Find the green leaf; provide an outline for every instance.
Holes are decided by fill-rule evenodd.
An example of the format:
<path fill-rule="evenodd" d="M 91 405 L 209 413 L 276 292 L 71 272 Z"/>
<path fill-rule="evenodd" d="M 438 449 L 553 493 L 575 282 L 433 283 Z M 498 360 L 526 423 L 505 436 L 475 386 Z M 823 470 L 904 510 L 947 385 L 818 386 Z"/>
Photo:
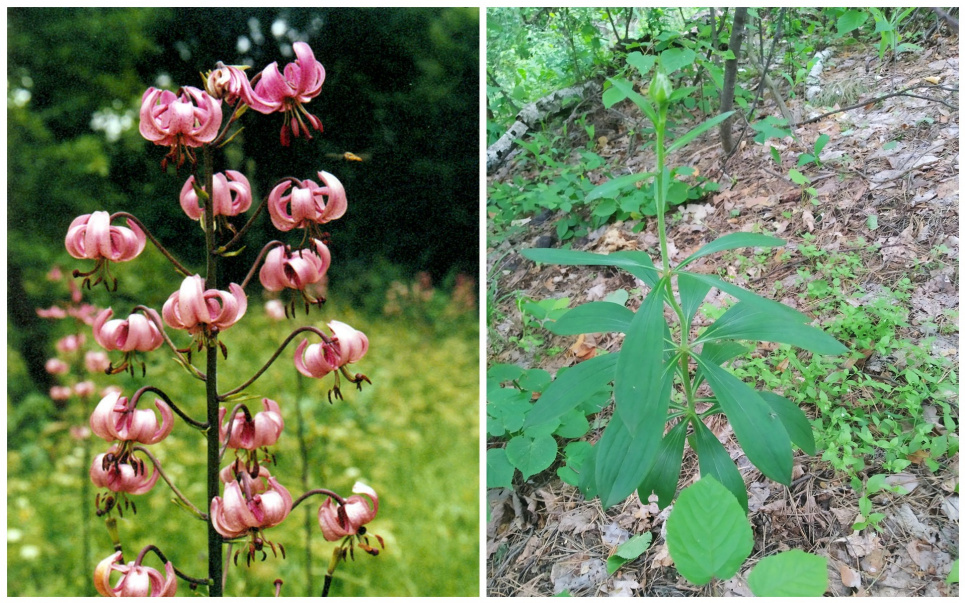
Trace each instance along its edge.
<path fill-rule="evenodd" d="M 778 247 L 786 245 L 786 241 L 779 238 L 760 234 L 737 232 L 724 235 L 708 243 L 686 258 L 677 266 L 678 270 L 696 259 L 714 253 L 747 247 Z"/>
<path fill-rule="evenodd" d="M 727 417 L 740 444 L 749 460 L 768 478 L 788 486 L 791 480 L 792 456 L 790 439 L 779 417 L 755 391 L 728 371 L 704 359 L 698 354 L 696 359 L 703 369 L 706 379 Z"/>
<path fill-rule="evenodd" d="M 959 583 L 959 561 L 957 558 L 952 564 L 949 574 L 946 580 L 946 583 Z"/>
<path fill-rule="evenodd" d="M 803 186 L 810 183 L 812 181 L 797 170 L 791 168 L 788 173 L 789 178 L 796 184 Z"/>
<path fill-rule="evenodd" d="M 602 101 L 605 108 L 609 109 L 614 105 L 626 99 L 626 93 L 620 88 L 611 85 L 602 93 Z"/>
<path fill-rule="evenodd" d="M 545 325 L 548 330 L 557 335 L 571 335 L 589 333 L 598 333 L 615 332 L 626 333 L 634 317 L 634 313 L 624 306 L 604 301 L 585 303 L 572 309 L 555 322 Z"/>
<path fill-rule="evenodd" d="M 722 484 L 736 499 L 746 513 L 748 509 L 748 500 L 746 488 L 742 476 L 726 450 L 713 433 L 700 420 L 691 422 L 694 427 L 694 433 L 691 440 L 691 447 L 697 452 L 701 478 L 711 476 Z"/>
<path fill-rule="evenodd" d="M 607 218 L 617 211 L 617 204 L 614 199 L 606 198 L 601 201 L 593 211 L 591 215 Z"/>
<path fill-rule="evenodd" d="M 487 392 L 487 415 L 492 418 L 492 424 L 487 427 L 490 431 L 491 435 L 498 436 L 505 432 L 518 432 L 522 426 L 527 414 L 534 407 L 529 401 L 530 393 L 520 391 L 513 388 L 498 388 Z M 494 428 L 499 425 L 499 429 Z"/>
<path fill-rule="evenodd" d="M 650 438 L 649 434 L 632 436 L 618 415 L 614 415 L 593 450 L 594 470 L 586 475 L 585 479 L 581 476 L 580 489 L 585 493 L 594 492 L 600 497 L 602 506 L 606 509 L 626 499 L 637 487 L 652 465 L 654 460 L 656 449 L 660 441 L 659 436 Z M 582 475 L 587 467 L 587 461 L 581 469 Z"/>
<path fill-rule="evenodd" d="M 821 134 L 815 142 L 814 151 L 815 156 L 818 156 L 829 141 L 830 140 L 830 136 L 826 134 Z"/>
<path fill-rule="evenodd" d="M 577 409 L 573 409 L 560 417 L 560 424 L 553 433 L 558 436 L 563 438 L 572 439 L 581 437 L 589 431 L 589 424 L 584 414 Z"/>
<path fill-rule="evenodd" d="M 816 446 L 812 427 L 804 412 L 793 402 L 784 397 L 772 392 L 758 391 L 761 397 L 779 417 L 792 442 L 807 454 L 813 456 L 816 452 Z"/>
<path fill-rule="evenodd" d="M 678 279 L 678 290 L 682 309 L 688 325 L 689 325 L 705 298 L 711 287 L 703 282 L 691 279 Z"/>
<path fill-rule="evenodd" d="M 774 301 L 759 296 L 750 291 L 721 279 L 717 276 L 692 272 L 680 272 L 678 276 L 678 281 L 684 279 L 695 279 L 706 283 L 718 289 L 735 297 L 742 302 L 759 307 L 770 313 L 783 316 L 788 320 L 803 323 L 810 323 L 813 319 L 789 307 Z"/>
<path fill-rule="evenodd" d="M 647 75 L 654 65 L 656 61 L 656 57 L 652 55 L 645 55 L 638 51 L 636 51 L 627 55 L 627 63 L 637 69 L 641 75 Z"/>
<path fill-rule="evenodd" d="M 686 48 L 671 48 L 664 51 L 660 54 L 660 64 L 666 74 L 670 74 L 686 66 L 693 64 L 696 58 L 696 54 L 693 50 Z"/>
<path fill-rule="evenodd" d="M 844 35 L 862 26 L 869 17 L 869 13 L 861 10 L 849 10 L 838 18 L 836 26 L 839 37 Z"/>
<path fill-rule="evenodd" d="M 558 450 L 556 440 L 550 435 L 543 435 L 533 438 L 523 435 L 512 438 L 508 443 L 505 449 L 508 461 L 521 471 L 524 480 L 550 467 L 556 458 Z"/>
<path fill-rule="evenodd" d="M 524 371 L 523 367 L 512 364 L 496 364 L 487 369 L 487 379 L 492 379 L 501 383 L 503 382 L 514 381 L 520 378 Z"/>
<path fill-rule="evenodd" d="M 815 156 L 807 153 L 802 153 L 798 158 L 796 166 L 799 167 L 815 161 Z"/>
<path fill-rule="evenodd" d="M 772 311 L 765 306 L 738 302 L 728 310 L 699 336 L 695 343 L 707 341 L 727 339 L 764 341 L 790 344 L 818 354 L 835 355 L 846 353 L 848 348 L 820 329 L 804 324 L 787 320 L 785 313 Z"/>
<path fill-rule="evenodd" d="M 868 216 L 866 220 L 866 224 L 869 230 L 875 231 L 878 227 L 878 216 L 874 214 Z"/>
<path fill-rule="evenodd" d="M 670 339 L 670 333 L 664 317 L 665 281 L 661 280 L 650 292 L 635 315 L 622 345 L 617 364 L 614 385 L 615 411 L 622 419 L 630 434 L 654 438 L 655 445 L 661 437 L 669 403 L 673 374 L 666 361 L 665 340 Z"/>
<path fill-rule="evenodd" d="M 487 488 L 512 488 L 512 480 L 515 473 L 515 468 L 507 458 L 505 448 L 492 448 L 487 450 L 487 470 L 486 474 L 487 484 Z"/>
<path fill-rule="evenodd" d="M 579 251 L 560 249 L 534 249 L 521 250 L 521 254 L 525 257 L 537 262 L 567 265 L 602 266 L 613 266 L 621 268 L 652 286 L 658 281 L 657 270 L 651 258 L 646 253 L 639 251 L 625 251 L 612 253 L 608 255 Z"/>
<path fill-rule="evenodd" d="M 769 145 L 769 150 L 772 158 L 775 163 L 780 166 L 782 162 L 780 154 L 775 147 Z"/>
<path fill-rule="evenodd" d="M 703 343 L 701 354 L 706 361 L 715 363 L 716 365 L 721 366 L 726 362 L 751 350 L 751 349 L 744 345 L 733 341 L 711 341 Z M 693 386 L 695 388 L 700 385 L 704 378 L 702 369 L 698 366 L 694 375 Z"/>
<path fill-rule="evenodd" d="M 667 149 L 666 153 L 671 153 L 681 148 L 704 132 L 722 122 L 732 115 L 735 111 L 730 111 L 714 117 L 697 126 L 673 142 Z"/>
<path fill-rule="evenodd" d="M 684 444 L 686 437 L 688 420 L 681 420 L 662 438 L 655 460 L 650 470 L 638 488 L 638 495 L 644 505 L 649 498 L 651 492 L 656 492 L 658 499 L 658 507 L 662 509 L 669 505 L 673 500 L 679 480 Z"/>
<path fill-rule="evenodd" d="M 615 88 L 618 88 L 623 94 L 637 105 L 647 116 L 652 122 L 656 122 L 656 114 L 650 101 L 641 95 L 633 89 L 633 84 L 625 80 L 618 78 L 608 78 Z"/>
<path fill-rule="evenodd" d="M 606 295 L 602 301 L 607 302 L 613 303 L 624 307 L 629 298 L 629 292 L 624 289 L 618 289 Z"/>
<path fill-rule="evenodd" d="M 552 382 L 552 377 L 549 372 L 543 369 L 529 369 L 518 379 L 518 384 L 521 389 L 531 392 L 541 392 Z"/>
<path fill-rule="evenodd" d="M 612 575 L 624 565 L 636 559 L 645 552 L 652 542 L 654 535 L 650 532 L 645 532 L 647 533 L 635 535 L 619 546 L 614 554 L 607 558 L 606 563 L 608 574 Z"/>
<path fill-rule="evenodd" d="M 596 393 L 614 379 L 616 373 L 615 369 L 620 353 L 613 353 L 596 357 L 571 367 L 555 379 L 542 393 L 527 415 L 523 425 L 524 429 L 554 420 L 576 407 L 587 398 Z"/>
<path fill-rule="evenodd" d="M 753 593 L 759 597 L 821 597 L 828 588 L 827 558 L 797 550 L 789 550 L 765 558 L 759 561 L 747 577 L 748 585 Z"/>
<path fill-rule="evenodd" d="M 735 575 L 753 548 L 753 535 L 750 524 L 737 501 L 725 487 L 711 477 L 705 477 L 682 491 L 667 520 L 667 543 L 670 554 L 678 571 L 688 580 L 697 585 L 707 584 L 714 577 L 724 581 Z"/>
<path fill-rule="evenodd" d="M 592 189 L 585 198 L 585 202 L 589 203 L 601 198 L 616 198 L 623 189 L 630 187 L 642 180 L 652 177 L 654 174 L 650 172 L 641 172 L 643 173 L 631 174 L 611 179 L 604 183 Z"/>

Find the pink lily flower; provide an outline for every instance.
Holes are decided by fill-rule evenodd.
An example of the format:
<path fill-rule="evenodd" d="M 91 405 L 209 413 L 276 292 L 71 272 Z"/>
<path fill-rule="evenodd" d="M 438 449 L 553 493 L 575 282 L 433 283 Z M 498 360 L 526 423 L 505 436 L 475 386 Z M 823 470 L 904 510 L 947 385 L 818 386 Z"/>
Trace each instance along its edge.
<path fill-rule="evenodd" d="M 60 339 L 54 344 L 57 351 L 63 354 L 69 354 L 76 351 L 82 347 L 86 340 L 83 334 L 71 334 Z"/>
<path fill-rule="evenodd" d="M 297 370 L 306 377 L 321 378 L 339 367 L 339 359 L 335 345 L 324 342 L 309 345 L 308 340 L 304 340 L 297 346 L 294 356 L 294 363 Z"/>
<path fill-rule="evenodd" d="M 303 133 L 307 138 L 312 139 L 310 129 L 302 120 L 303 115 L 313 129 L 321 132 L 323 128 L 320 120 L 305 109 L 303 105 L 319 94 L 325 78 L 325 70 L 321 63 L 316 60 L 309 44 L 297 42 L 292 45 L 296 56 L 295 61 L 285 66 L 283 75 L 279 70 L 276 61 L 263 70 L 254 89 L 254 103 L 250 103 L 253 109 L 262 113 L 281 111 L 285 112 L 285 120 L 281 132 L 281 144 L 287 147 L 290 143 L 290 134 L 296 137 Z"/>
<path fill-rule="evenodd" d="M 181 88 L 180 97 L 169 91 L 152 88 L 148 88 L 142 96 L 139 130 L 144 138 L 161 146 L 171 146 L 182 145 L 190 147 L 198 147 L 213 140 L 216 136 L 222 120 L 220 102 L 197 88 L 186 86 Z"/>
<path fill-rule="evenodd" d="M 90 351 L 85 354 L 84 362 L 87 370 L 92 373 L 103 373 L 109 368 L 111 364 L 107 354 L 101 351 Z"/>
<path fill-rule="evenodd" d="M 355 363 L 365 355 L 368 349 L 369 343 L 365 334 L 344 323 L 332 320 L 327 324 L 335 336 L 338 353 L 340 360 L 340 366 L 351 363 Z"/>
<path fill-rule="evenodd" d="M 226 483 L 223 497 L 215 497 L 211 503 L 210 515 L 213 526 L 224 537 L 228 539 L 238 538 L 250 532 L 272 527 L 282 522 L 291 511 L 293 501 L 287 489 L 282 486 L 263 467 L 258 478 L 253 479 L 246 473 L 241 473 L 241 479 Z"/>
<path fill-rule="evenodd" d="M 99 402 L 90 418 L 90 425 L 94 433 L 108 442 L 116 440 L 127 441 L 136 441 L 142 444 L 154 444 L 160 442 L 169 435 L 174 425 L 173 413 L 169 406 L 161 399 L 155 399 L 155 405 L 160 414 L 160 425 L 154 412 L 149 409 L 136 409 L 130 406 L 128 397 L 121 397 L 119 392 L 111 392 Z"/>
<path fill-rule="evenodd" d="M 281 231 L 288 231 L 294 228 L 303 228 L 325 223 L 341 217 L 347 209 L 347 201 L 344 188 L 336 177 L 321 170 L 318 175 L 325 186 L 320 186 L 311 180 L 300 181 L 289 194 L 284 194 L 293 183 L 287 180 L 275 187 L 269 195 L 268 208 L 273 225 Z"/>
<path fill-rule="evenodd" d="M 98 563 L 95 569 L 94 576 L 95 587 L 101 595 L 109 597 L 135 597 L 158 596 L 170 597 L 175 596 L 177 588 L 177 581 L 173 566 L 170 561 L 165 564 L 163 577 L 160 571 L 150 567 L 138 565 L 133 561 L 127 564 L 120 563 L 122 559 L 122 552 L 118 551 Z M 113 588 L 110 583 L 110 576 L 113 571 L 121 572 L 121 576 Z"/>
<path fill-rule="evenodd" d="M 312 244 L 315 250 L 303 249 L 293 252 L 289 246 L 279 246 L 270 250 L 259 273 L 259 278 L 263 286 L 270 291 L 279 291 L 285 288 L 304 290 L 306 286 L 318 282 L 326 273 L 331 263 L 331 256 L 328 247 L 319 240 L 313 239 Z"/>
<path fill-rule="evenodd" d="M 152 351 L 161 346 L 164 341 L 163 337 L 155 322 L 140 314 L 131 314 L 127 320 L 108 320 L 112 315 L 112 308 L 107 308 L 98 314 L 93 325 L 93 332 L 95 341 L 107 350 L 119 350 L 124 352 L 143 351 Z M 154 310 L 149 310 L 151 316 L 160 321 L 158 313 Z"/>
<path fill-rule="evenodd" d="M 204 290 L 204 280 L 197 274 L 184 279 L 179 290 L 173 293 L 163 305 L 162 314 L 165 322 L 173 328 L 186 330 L 195 335 L 205 327 L 223 330 L 231 326 L 245 314 L 247 307 L 247 298 L 239 285 L 232 282 L 229 286 L 229 292 L 212 289 Z"/>
<path fill-rule="evenodd" d="M 227 169 L 224 173 L 215 173 L 213 179 L 214 192 L 211 196 L 214 215 L 235 216 L 249 209 L 252 201 L 250 185 L 245 176 L 239 172 Z M 195 178 L 192 174 L 186 181 L 180 193 L 180 203 L 182 208 L 191 219 L 198 220 L 203 216 L 203 205 L 194 189 Z"/>
<path fill-rule="evenodd" d="M 52 386 L 49 391 L 49 395 L 52 400 L 59 401 L 64 401 L 69 399 L 73 393 L 72 388 L 65 386 Z"/>
<path fill-rule="evenodd" d="M 118 461 L 118 455 L 121 451 L 121 446 L 116 444 L 108 452 L 97 455 L 92 464 L 89 474 L 95 486 L 107 488 L 115 492 L 123 492 L 136 495 L 143 494 L 151 490 L 161 474 L 155 469 L 149 477 L 145 468 L 145 463 L 128 454 L 126 462 Z"/>
<path fill-rule="evenodd" d="M 38 308 L 36 311 L 37 315 L 42 318 L 46 318 L 59 319 L 66 318 L 67 313 L 64 309 L 57 306 L 53 306 L 47 309 L 42 309 Z"/>
<path fill-rule="evenodd" d="M 81 381 L 74 385 L 73 390 L 74 394 L 82 398 L 85 398 L 93 394 L 96 388 L 95 384 L 91 381 Z"/>
<path fill-rule="evenodd" d="M 361 527 L 375 518 L 378 510 L 378 497 L 374 489 L 360 482 L 356 482 L 352 491 L 356 494 L 347 498 L 339 510 L 332 498 L 326 499 L 319 509 L 319 522 L 325 539 L 332 542 L 337 541 L 345 537 L 357 535 Z"/>
<path fill-rule="evenodd" d="M 66 374 L 70 368 L 66 362 L 57 358 L 51 358 L 46 361 L 45 366 L 46 372 L 53 375 Z"/>
<path fill-rule="evenodd" d="M 208 73 L 205 79 L 205 88 L 207 93 L 216 99 L 224 99 L 229 105 L 233 105 L 240 98 L 244 104 L 262 106 L 254 96 L 253 90 L 244 71 L 248 66 L 227 66 L 219 61 L 216 69 Z M 264 106 L 264 113 L 274 112 L 268 107 Z"/>
<path fill-rule="evenodd" d="M 259 448 L 275 444 L 284 428 L 284 422 L 277 402 L 264 397 L 262 401 L 265 411 L 256 413 L 250 420 L 246 420 L 244 411 L 240 411 L 236 413 L 232 421 L 223 421 L 227 410 L 224 406 L 219 410 L 220 436 L 221 442 L 224 443 L 229 423 L 231 424 L 231 432 L 227 446 L 237 449 L 255 450 Z"/>
<path fill-rule="evenodd" d="M 143 250 L 146 243 L 146 235 L 136 224 L 128 219 L 129 228 L 110 225 L 110 214 L 105 211 L 97 211 L 90 214 L 85 214 L 74 219 L 69 227 L 65 242 L 66 249 L 71 256 L 78 259 L 93 259 L 117 262 L 127 261 L 136 258 Z"/>

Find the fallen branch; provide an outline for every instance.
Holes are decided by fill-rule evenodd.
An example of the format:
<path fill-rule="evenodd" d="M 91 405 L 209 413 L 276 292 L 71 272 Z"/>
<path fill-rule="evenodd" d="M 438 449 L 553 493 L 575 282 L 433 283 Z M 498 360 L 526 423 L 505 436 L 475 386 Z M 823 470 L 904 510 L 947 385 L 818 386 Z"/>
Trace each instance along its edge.
<path fill-rule="evenodd" d="M 909 91 L 921 88 L 935 88 L 951 92 L 958 93 L 958 88 L 953 88 L 925 83 L 911 86 L 902 90 L 870 99 L 865 100 L 850 106 L 834 110 L 806 120 L 788 126 L 793 129 L 800 126 L 818 121 L 828 116 L 858 108 L 869 104 L 873 104 L 892 97 L 901 96 L 906 96 L 916 98 L 921 98 L 930 101 L 939 103 L 956 111 L 958 107 L 943 100 L 920 95 L 908 94 Z"/>

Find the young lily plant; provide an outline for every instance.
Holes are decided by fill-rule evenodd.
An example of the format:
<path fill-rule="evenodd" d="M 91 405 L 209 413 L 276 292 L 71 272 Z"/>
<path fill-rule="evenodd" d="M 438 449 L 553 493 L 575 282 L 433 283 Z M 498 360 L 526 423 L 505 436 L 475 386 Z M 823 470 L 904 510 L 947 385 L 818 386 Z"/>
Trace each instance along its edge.
<path fill-rule="evenodd" d="M 668 76 L 657 70 L 649 89 L 649 98 L 639 95 L 626 80 L 610 80 L 618 94 L 608 93 L 608 104 L 628 97 L 650 118 L 656 130 L 656 169 L 653 173 L 634 174 L 610 181 L 591 192 L 589 197 L 611 196 L 635 182 L 653 178 L 661 256 L 655 261 L 643 251 L 622 251 L 605 255 L 562 249 L 527 249 L 522 255 L 540 263 L 620 267 L 644 282 L 650 289 L 636 312 L 613 302 L 589 302 L 572 309 L 547 328 L 559 335 L 605 332 L 626 333 L 621 351 L 590 359 L 571 368 L 545 390 L 528 415 L 524 430 L 553 420 L 580 404 L 584 398 L 613 382 L 615 411 L 602 435 L 580 467 L 580 488 L 586 497 L 599 496 L 605 509 L 637 492 L 644 501 L 655 491 L 661 508 L 670 504 L 676 495 L 685 440 L 697 454 L 701 476 L 712 476 L 734 494 L 746 513 L 748 497 L 740 472 L 705 422 L 714 414 L 725 414 L 746 456 L 766 477 L 789 486 L 792 472 L 792 443 L 811 455 L 816 449 L 809 421 L 797 405 L 777 393 L 756 390 L 732 374 L 724 365 L 749 349 L 741 341 L 752 340 L 792 344 L 816 354 L 837 355 L 848 351 L 844 345 L 810 324 L 809 316 L 714 276 L 685 269 L 697 259 L 714 253 L 748 247 L 777 247 L 786 241 L 762 234 L 734 233 L 719 237 L 674 266 L 670 264 L 665 219 L 671 175 L 664 158 L 729 116 L 729 112 L 706 121 L 668 146 L 665 142 L 668 106 L 673 92 Z M 692 327 L 695 315 L 713 287 L 738 300 L 715 322 L 697 333 Z M 698 392 L 705 382 L 712 393 L 708 396 Z M 667 307 L 674 318 L 664 319 Z"/>

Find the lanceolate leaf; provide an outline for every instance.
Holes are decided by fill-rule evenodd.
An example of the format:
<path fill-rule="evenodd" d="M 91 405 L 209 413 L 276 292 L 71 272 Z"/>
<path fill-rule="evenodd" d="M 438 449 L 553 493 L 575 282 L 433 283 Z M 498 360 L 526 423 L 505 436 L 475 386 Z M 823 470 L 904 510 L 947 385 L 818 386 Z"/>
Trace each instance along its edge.
<path fill-rule="evenodd" d="M 715 364 L 721 366 L 726 362 L 749 351 L 748 347 L 737 342 L 731 341 L 708 341 L 703 344 L 701 352 L 702 357 L 707 361 Z M 703 372 L 699 364 L 694 376 L 693 385 L 694 388 L 698 387 L 704 379 Z"/>
<path fill-rule="evenodd" d="M 803 411 L 793 402 L 773 392 L 759 391 L 760 396 L 777 414 L 793 443 L 809 455 L 814 455 L 816 451 L 816 446 L 811 425 Z"/>
<path fill-rule="evenodd" d="M 753 548 L 753 535 L 750 524 L 737 502 L 724 486 L 711 477 L 705 477 L 682 491 L 667 521 L 667 543 L 670 554 L 678 571 L 691 582 L 698 585 L 707 584 L 714 576 L 723 581 L 735 575 Z"/>
<path fill-rule="evenodd" d="M 778 415 L 756 392 L 725 369 L 705 360 L 699 354 L 695 357 L 703 369 L 705 377 L 727 417 L 740 444 L 748 458 L 764 475 L 782 484 L 789 485 L 791 480 L 792 456 L 790 439 Z"/>
<path fill-rule="evenodd" d="M 588 476 L 586 481 L 581 477 L 581 489 L 593 487 L 600 498 L 603 507 L 607 508 L 626 499 L 637 487 L 653 463 L 656 451 L 660 443 L 660 437 L 640 433 L 635 437 L 630 434 L 619 415 L 614 415 L 605 429 L 600 439 L 594 447 L 595 459 L 595 470 L 592 476 Z M 585 460 L 583 467 L 588 466 Z"/>
<path fill-rule="evenodd" d="M 734 495 L 746 513 L 748 509 L 748 501 L 746 488 L 741 475 L 726 450 L 717 438 L 701 421 L 693 421 L 694 433 L 691 444 L 698 456 L 700 474 L 702 478 L 712 476 L 723 485 Z"/>
<path fill-rule="evenodd" d="M 657 270 L 651 258 L 645 252 L 635 251 L 616 252 L 608 255 L 579 251 L 560 249 L 534 249 L 521 250 L 523 256 L 537 262 L 567 265 L 602 266 L 612 266 L 621 268 L 642 280 L 652 287 L 658 281 Z"/>
<path fill-rule="evenodd" d="M 546 325 L 547 329 L 557 335 L 571 335 L 587 333 L 626 332 L 630 325 L 634 316 L 633 312 L 624 306 L 610 302 L 601 301 L 585 303 L 570 310 L 557 321 Z"/>
<path fill-rule="evenodd" d="M 678 279 L 678 290 L 680 297 L 681 306 L 687 319 L 688 327 L 707 294 L 711 288 L 709 284 L 693 279 Z"/>
<path fill-rule="evenodd" d="M 596 357 L 569 368 L 546 388 L 527 416 L 523 426 L 524 430 L 537 425 L 555 420 L 568 411 L 578 406 L 586 399 L 614 379 L 619 352 Z"/>
<path fill-rule="evenodd" d="M 684 146 L 701 134 L 711 128 L 717 125 L 732 115 L 735 111 L 729 111 L 708 120 L 694 128 L 673 142 L 667 149 L 666 153 L 669 154 Z"/>
<path fill-rule="evenodd" d="M 638 488 L 638 494 L 641 501 L 645 503 L 649 497 L 651 492 L 656 492 L 658 499 L 658 506 L 661 510 L 671 503 L 675 494 L 679 479 L 684 444 L 686 437 L 688 421 L 683 419 L 675 425 L 662 439 L 651 469 Z"/>
<path fill-rule="evenodd" d="M 812 321 L 808 316 L 789 307 L 774 301 L 761 297 L 750 291 L 721 279 L 713 275 L 690 272 L 679 272 L 677 281 L 692 279 L 698 280 L 729 294 L 746 303 L 763 309 L 787 320 L 806 324 Z"/>
<path fill-rule="evenodd" d="M 782 239 L 760 234 L 738 232 L 724 235 L 705 245 L 696 252 L 682 261 L 677 267 L 679 269 L 696 259 L 713 253 L 747 247 L 776 247 L 785 245 L 786 241 Z"/>
<path fill-rule="evenodd" d="M 700 335 L 697 342 L 732 339 L 776 342 L 793 345 L 818 354 L 837 355 L 847 352 L 847 348 L 835 339 L 818 328 L 788 320 L 782 315 L 776 314 L 764 306 L 739 302 L 726 311 L 723 315 Z"/>
<path fill-rule="evenodd" d="M 666 418 L 673 376 L 665 361 L 665 340 L 670 339 L 670 333 L 664 318 L 665 281 L 661 281 L 650 292 L 637 312 L 628 330 L 617 362 L 614 386 L 615 409 L 631 435 L 641 435 L 659 441 Z"/>

